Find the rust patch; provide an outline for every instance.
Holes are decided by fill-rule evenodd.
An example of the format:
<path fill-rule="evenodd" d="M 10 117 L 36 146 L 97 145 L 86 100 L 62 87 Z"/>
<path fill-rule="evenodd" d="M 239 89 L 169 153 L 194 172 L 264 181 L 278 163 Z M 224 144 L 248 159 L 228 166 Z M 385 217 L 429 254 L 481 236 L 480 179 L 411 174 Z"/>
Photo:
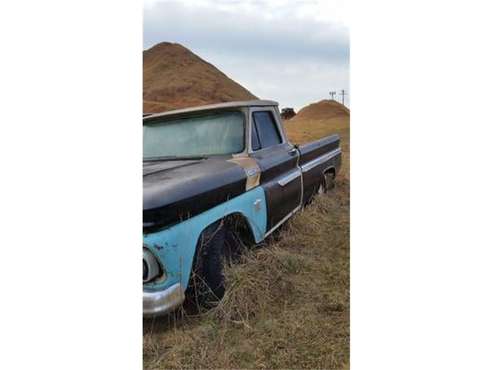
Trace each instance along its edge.
<path fill-rule="evenodd" d="M 247 191 L 259 185 L 260 183 L 261 170 L 257 163 L 255 159 L 246 156 L 244 157 L 235 157 L 229 160 L 228 161 L 236 164 L 243 168 L 246 174 L 247 178 L 246 187 L 246 191 Z"/>

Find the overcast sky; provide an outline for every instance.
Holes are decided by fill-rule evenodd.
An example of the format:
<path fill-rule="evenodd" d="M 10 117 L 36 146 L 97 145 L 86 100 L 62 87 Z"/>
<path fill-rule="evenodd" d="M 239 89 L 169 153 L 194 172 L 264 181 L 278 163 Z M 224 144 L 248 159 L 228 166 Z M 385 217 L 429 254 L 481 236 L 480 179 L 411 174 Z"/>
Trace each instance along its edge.
<path fill-rule="evenodd" d="M 282 107 L 290 106 L 297 110 L 310 103 L 329 97 L 329 91 L 337 90 L 340 102 L 340 89 L 349 89 L 349 34 L 344 0 L 188 0 L 184 1 L 162 0 L 144 0 L 144 49 L 148 48 L 159 42 L 166 41 L 180 43 L 214 65 L 260 98 L 278 101 Z M 346 97 L 346 106 L 350 100 Z"/>

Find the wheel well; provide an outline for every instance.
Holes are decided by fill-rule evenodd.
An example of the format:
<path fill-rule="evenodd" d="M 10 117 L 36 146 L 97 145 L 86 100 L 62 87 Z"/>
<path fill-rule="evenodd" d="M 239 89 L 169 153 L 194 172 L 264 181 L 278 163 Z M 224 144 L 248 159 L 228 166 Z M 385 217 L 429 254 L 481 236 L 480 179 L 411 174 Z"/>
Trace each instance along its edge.
<path fill-rule="evenodd" d="M 246 245 L 250 245 L 255 243 L 255 239 L 254 234 L 251 228 L 251 226 L 247 219 L 243 214 L 239 213 L 234 213 L 225 217 L 224 220 L 226 227 L 231 231 L 237 234 L 240 239 L 241 239 L 242 243 Z"/>
<path fill-rule="evenodd" d="M 227 215 L 221 219 L 217 220 L 206 227 L 205 227 L 199 237 L 199 243 L 203 235 L 212 228 L 226 227 L 226 229 L 232 232 L 237 235 L 243 245 L 247 246 L 255 244 L 255 237 L 250 224 L 247 219 L 241 212 L 235 212 Z"/>
<path fill-rule="evenodd" d="M 255 239 L 254 234 L 246 217 L 240 213 L 233 213 L 213 222 L 205 227 L 200 234 L 198 238 L 193 260 L 190 278 L 191 279 L 201 266 L 202 255 L 210 240 L 212 239 L 219 229 L 224 228 L 226 232 L 225 239 L 225 247 L 229 248 L 227 252 L 229 258 L 240 252 L 242 248 L 250 246 L 255 244 Z M 230 239 L 234 236 L 234 240 Z"/>
<path fill-rule="evenodd" d="M 323 171 L 324 175 L 328 173 L 332 175 L 334 178 L 336 174 L 336 170 L 335 167 L 330 167 Z"/>

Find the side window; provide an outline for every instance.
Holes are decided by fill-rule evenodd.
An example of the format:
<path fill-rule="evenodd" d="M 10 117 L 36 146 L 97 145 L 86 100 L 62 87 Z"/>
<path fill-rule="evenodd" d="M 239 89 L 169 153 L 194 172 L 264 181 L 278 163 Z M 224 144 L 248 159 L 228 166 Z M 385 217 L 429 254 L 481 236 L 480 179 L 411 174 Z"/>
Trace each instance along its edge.
<path fill-rule="evenodd" d="M 265 148 L 282 143 L 282 140 L 273 116 L 271 111 L 258 111 L 253 113 L 253 124 L 252 137 L 252 146 L 253 150 L 257 150 L 263 148 Z M 258 149 L 255 149 L 257 143 Z"/>

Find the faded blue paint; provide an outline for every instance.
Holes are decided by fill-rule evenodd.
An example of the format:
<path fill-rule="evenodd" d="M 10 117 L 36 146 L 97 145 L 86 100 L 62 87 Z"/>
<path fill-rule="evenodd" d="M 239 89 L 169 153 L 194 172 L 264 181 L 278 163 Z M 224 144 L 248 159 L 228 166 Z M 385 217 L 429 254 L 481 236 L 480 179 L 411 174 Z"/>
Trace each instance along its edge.
<path fill-rule="evenodd" d="M 156 291 L 165 289 L 179 281 L 183 288 L 187 287 L 197 243 L 200 235 L 205 228 L 216 221 L 230 214 L 241 213 L 248 221 L 255 238 L 256 242 L 260 242 L 265 236 L 267 224 L 267 215 L 265 195 L 264 190 L 260 186 L 198 215 L 164 230 L 144 235 L 144 244 L 160 258 L 168 276 L 164 282 L 146 284 L 144 287 L 146 291 Z M 257 208 L 254 204 L 260 200 Z"/>

